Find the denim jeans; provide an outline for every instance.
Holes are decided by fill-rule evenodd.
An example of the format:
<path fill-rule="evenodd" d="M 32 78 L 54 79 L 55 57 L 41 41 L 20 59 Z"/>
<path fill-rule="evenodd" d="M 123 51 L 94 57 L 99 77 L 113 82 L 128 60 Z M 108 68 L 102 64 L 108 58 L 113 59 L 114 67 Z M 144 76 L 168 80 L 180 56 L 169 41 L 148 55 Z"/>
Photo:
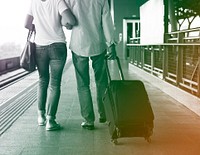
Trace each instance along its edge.
<path fill-rule="evenodd" d="M 95 120 L 95 116 L 94 112 L 92 99 L 90 87 L 90 83 L 89 66 L 89 57 L 86 57 L 79 56 L 72 52 L 72 56 L 73 62 L 75 68 L 75 72 L 77 81 L 77 86 L 78 94 L 81 110 L 81 114 L 84 119 L 88 122 L 94 122 Z M 92 67 L 94 71 L 95 81 L 96 85 L 97 99 L 97 105 L 100 118 L 106 118 L 105 113 L 104 106 L 102 101 L 102 97 L 108 84 L 108 82 L 105 65 L 104 59 L 105 55 L 105 53 L 104 53 L 97 56 L 90 57 L 92 61 Z"/>
<path fill-rule="evenodd" d="M 47 116 L 52 118 L 55 119 L 58 105 L 60 96 L 60 90 L 62 75 L 63 70 L 66 60 L 67 55 L 67 51 L 66 44 L 64 43 L 54 43 L 46 46 L 42 46 L 36 45 L 36 61 L 39 75 L 38 96 L 38 111 L 44 111 L 47 115 Z M 46 105 L 47 102 L 47 107 Z"/>

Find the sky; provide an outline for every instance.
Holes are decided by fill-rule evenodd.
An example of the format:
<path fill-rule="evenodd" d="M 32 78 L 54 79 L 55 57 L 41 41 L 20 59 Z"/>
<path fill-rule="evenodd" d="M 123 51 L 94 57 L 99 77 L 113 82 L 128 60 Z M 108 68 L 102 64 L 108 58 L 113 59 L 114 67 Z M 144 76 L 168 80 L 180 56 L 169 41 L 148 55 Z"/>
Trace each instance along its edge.
<path fill-rule="evenodd" d="M 26 41 L 26 37 L 27 31 L 24 27 L 24 23 L 26 15 L 29 2 L 29 0 L 7 0 L 3 1 L 1 0 L 0 3 L 0 45 L 6 42 L 13 42 L 22 44 Z"/>
<path fill-rule="evenodd" d="M 24 28 L 24 24 L 26 16 L 28 11 L 29 5 L 30 0 L 0 0 L 0 46 L 6 43 L 11 43 L 15 45 L 20 45 L 21 47 L 21 49 L 23 49 L 25 45 L 28 32 L 28 30 Z M 17 54 L 17 56 L 22 52 L 20 51 L 12 51 L 12 53 L 5 51 L 0 50 L 0 59 L 7 57 L 15 57 Z M 66 35 L 66 41 L 69 42 L 70 38 L 71 31 L 64 29 L 64 31 Z"/>

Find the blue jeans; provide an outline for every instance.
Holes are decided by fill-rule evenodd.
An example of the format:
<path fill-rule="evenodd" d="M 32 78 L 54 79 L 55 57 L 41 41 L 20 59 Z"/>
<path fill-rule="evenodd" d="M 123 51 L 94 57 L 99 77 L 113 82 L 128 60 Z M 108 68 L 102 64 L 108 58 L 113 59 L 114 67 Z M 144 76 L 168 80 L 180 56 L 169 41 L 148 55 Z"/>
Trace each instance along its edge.
<path fill-rule="evenodd" d="M 66 44 L 64 43 L 54 43 L 46 46 L 42 46 L 36 45 L 36 61 L 39 74 L 38 98 L 38 110 L 40 111 L 44 111 L 47 115 L 48 116 L 54 119 L 55 119 L 58 105 L 60 96 L 60 90 L 62 75 L 63 69 L 65 65 L 67 55 L 67 51 Z M 48 95 L 48 91 L 49 89 L 49 93 Z M 47 102 L 47 107 L 46 105 Z"/>
<path fill-rule="evenodd" d="M 81 114 L 84 119 L 88 122 L 94 122 L 95 120 L 95 116 L 94 112 L 92 99 L 90 87 L 90 83 L 89 66 L 89 57 L 86 57 L 79 56 L 72 52 L 72 56 L 73 62 L 75 68 L 75 72 L 77 81 L 77 86 L 78 94 L 81 110 Z M 97 56 L 90 57 L 92 61 L 92 67 L 94 71 L 95 81 L 96 85 L 97 99 L 98 113 L 99 111 L 100 118 L 106 118 L 105 113 L 102 97 L 108 84 L 108 81 L 104 61 L 105 53 L 104 53 Z"/>

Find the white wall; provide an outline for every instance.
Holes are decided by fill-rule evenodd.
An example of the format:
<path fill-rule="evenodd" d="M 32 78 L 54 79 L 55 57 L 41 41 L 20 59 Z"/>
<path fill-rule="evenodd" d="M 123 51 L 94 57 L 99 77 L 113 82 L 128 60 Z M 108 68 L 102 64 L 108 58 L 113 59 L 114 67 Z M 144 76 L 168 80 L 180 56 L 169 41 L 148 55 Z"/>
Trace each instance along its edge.
<path fill-rule="evenodd" d="M 163 0 L 150 0 L 148 1 L 140 7 L 140 12 L 141 30 L 141 44 L 156 44 L 163 43 L 164 25 L 164 7 Z"/>

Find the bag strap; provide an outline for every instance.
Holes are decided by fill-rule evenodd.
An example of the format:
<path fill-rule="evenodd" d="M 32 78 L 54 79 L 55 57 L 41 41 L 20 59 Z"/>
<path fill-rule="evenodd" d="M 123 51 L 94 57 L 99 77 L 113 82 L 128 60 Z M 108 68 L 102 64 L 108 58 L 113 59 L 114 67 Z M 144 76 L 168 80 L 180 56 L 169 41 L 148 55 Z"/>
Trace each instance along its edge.
<path fill-rule="evenodd" d="M 29 30 L 27 37 L 27 41 L 31 41 L 30 40 L 33 34 L 34 33 L 33 43 L 35 39 L 36 31 L 34 30 Z"/>

